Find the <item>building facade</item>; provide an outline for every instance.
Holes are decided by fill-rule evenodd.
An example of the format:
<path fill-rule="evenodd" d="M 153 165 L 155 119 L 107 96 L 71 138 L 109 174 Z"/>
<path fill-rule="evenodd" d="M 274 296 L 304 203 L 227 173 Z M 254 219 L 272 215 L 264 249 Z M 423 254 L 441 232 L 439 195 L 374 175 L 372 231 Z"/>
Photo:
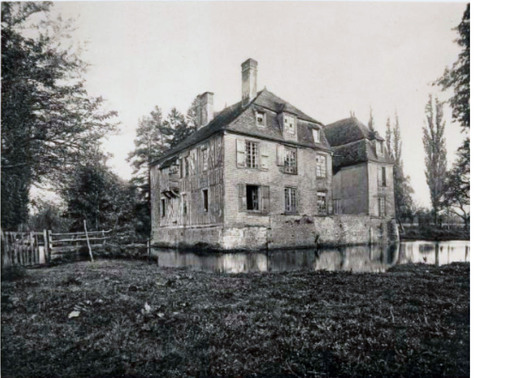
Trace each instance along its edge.
<path fill-rule="evenodd" d="M 215 115 L 213 108 L 213 93 L 207 92 L 200 95 L 197 113 L 197 130 L 173 149 L 151 164 L 151 212 L 153 245 L 171 247 L 197 247 L 223 250 L 304 247 L 377 241 L 370 231 L 376 224 L 368 216 L 349 223 L 362 225 L 349 232 L 342 232 L 349 221 L 344 219 L 341 210 L 334 216 L 333 201 L 333 154 L 322 124 L 266 89 L 257 92 L 257 62 L 250 58 L 242 64 L 242 100 Z M 346 205 L 342 210 L 352 210 Z"/>

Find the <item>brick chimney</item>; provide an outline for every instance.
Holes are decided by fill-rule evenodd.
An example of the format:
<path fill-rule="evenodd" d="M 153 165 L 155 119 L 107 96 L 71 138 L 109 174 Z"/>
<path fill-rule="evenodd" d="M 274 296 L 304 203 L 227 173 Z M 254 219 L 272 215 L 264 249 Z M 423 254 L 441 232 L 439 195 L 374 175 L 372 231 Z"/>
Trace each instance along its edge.
<path fill-rule="evenodd" d="M 212 120 L 214 116 L 213 105 L 213 98 L 214 94 L 211 92 L 205 92 L 198 96 L 199 102 L 197 113 L 198 120 L 197 121 L 197 129 L 206 126 Z"/>
<path fill-rule="evenodd" d="M 241 65 L 242 71 L 242 106 L 245 106 L 256 97 L 257 93 L 257 69 L 258 63 L 253 59 L 249 58 Z"/>

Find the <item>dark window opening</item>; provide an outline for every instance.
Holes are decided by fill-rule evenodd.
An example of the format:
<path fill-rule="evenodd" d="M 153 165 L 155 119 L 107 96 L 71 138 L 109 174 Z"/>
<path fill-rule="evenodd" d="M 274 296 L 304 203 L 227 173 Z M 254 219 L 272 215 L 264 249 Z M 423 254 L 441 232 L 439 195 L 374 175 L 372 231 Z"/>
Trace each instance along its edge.
<path fill-rule="evenodd" d="M 251 185 L 246 185 L 246 190 L 247 210 L 259 210 L 259 186 Z"/>
<path fill-rule="evenodd" d="M 386 167 L 382 167 L 382 185 L 383 187 L 387 186 L 386 179 Z"/>
<path fill-rule="evenodd" d="M 187 196 L 188 195 L 184 194 L 182 196 L 182 209 L 183 215 L 186 215 L 188 211 L 187 206 Z"/>
<path fill-rule="evenodd" d="M 208 191 L 209 190 L 205 189 L 202 191 L 203 195 L 203 200 L 204 212 L 208 212 L 209 207 L 208 196 Z"/>
<path fill-rule="evenodd" d="M 317 212 L 320 214 L 326 214 L 327 212 L 326 192 L 317 192 Z"/>
<path fill-rule="evenodd" d="M 164 217 L 166 216 L 166 199 L 161 199 L 161 216 Z"/>

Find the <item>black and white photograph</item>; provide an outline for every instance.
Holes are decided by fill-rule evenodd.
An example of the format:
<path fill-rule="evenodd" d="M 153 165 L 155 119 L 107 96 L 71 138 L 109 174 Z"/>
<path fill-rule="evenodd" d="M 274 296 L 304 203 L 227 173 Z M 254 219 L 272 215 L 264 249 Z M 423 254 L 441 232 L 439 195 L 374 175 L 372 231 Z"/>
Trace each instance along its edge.
<path fill-rule="evenodd" d="M 3 377 L 438 377 L 470 377 L 470 369 L 470 4 L 466 2 L 402 2 L 182 1 L 1 2 L 1 369 Z"/>

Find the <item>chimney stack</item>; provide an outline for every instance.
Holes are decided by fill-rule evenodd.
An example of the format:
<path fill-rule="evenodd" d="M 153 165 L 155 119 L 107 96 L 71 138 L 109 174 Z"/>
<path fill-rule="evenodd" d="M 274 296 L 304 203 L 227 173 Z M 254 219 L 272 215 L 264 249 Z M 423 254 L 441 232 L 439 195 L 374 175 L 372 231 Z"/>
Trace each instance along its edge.
<path fill-rule="evenodd" d="M 255 98 L 257 94 L 257 67 L 258 63 L 253 59 L 249 58 L 241 65 L 242 71 L 242 106 L 245 106 Z"/>
<path fill-rule="evenodd" d="M 213 105 L 213 98 L 214 94 L 211 92 L 206 92 L 198 96 L 199 102 L 197 114 L 198 119 L 197 123 L 198 125 L 197 129 L 206 126 L 212 120 L 214 116 Z"/>

